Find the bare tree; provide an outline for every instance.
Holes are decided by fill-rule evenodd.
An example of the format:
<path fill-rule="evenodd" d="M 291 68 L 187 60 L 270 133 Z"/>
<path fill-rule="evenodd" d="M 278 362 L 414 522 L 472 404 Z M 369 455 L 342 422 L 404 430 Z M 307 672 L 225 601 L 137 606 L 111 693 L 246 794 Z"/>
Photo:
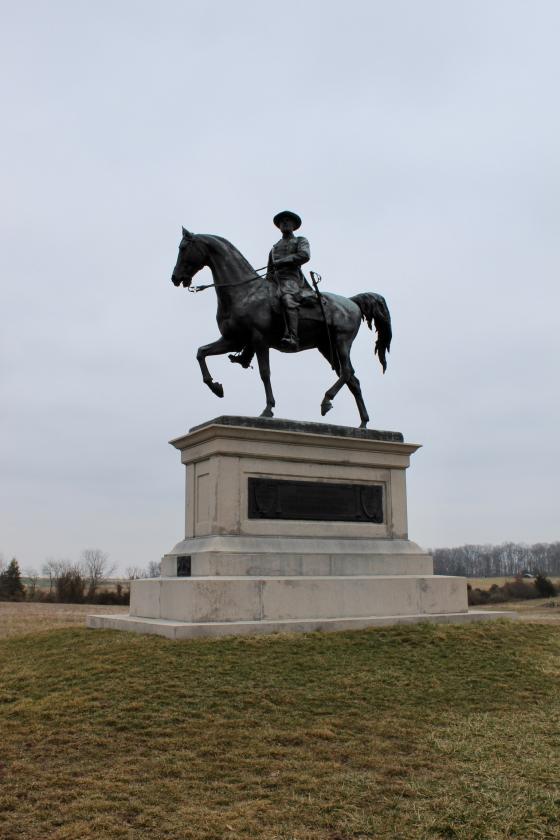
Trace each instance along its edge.
<path fill-rule="evenodd" d="M 145 570 L 137 566 L 130 566 L 132 567 L 127 567 L 125 573 L 128 580 L 135 580 L 145 578 L 147 575 Z"/>
<path fill-rule="evenodd" d="M 33 600 L 35 597 L 39 578 L 39 574 L 37 570 L 33 568 L 27 568 L 24 572 L 24 576 L 27 580 L 26 589 L 26 594 L 29 599 Z"/>
<path fill-rule="evenodd" d="M 42 573 L 44 576 L 49 578 L 49 592 L 52 592 L 56 587 L 57 583 L 60 578 L 72 565 L 70 560 L 66 559 L 47 558 L 42 568 Z"/>
<path fill-rule="evenodd" d="M 100 549 L 86 549 L 82 552 L 81 559 L 81 564 L 87 581 L 88 593 L 88 598 L 94 597 L 99 586 L 107 580 L 115 571 L 116 565 L 109 563 L 109 555 Z"/>
<path fill-rule="evenodd" d="M 467 545 L 450 548 L 442 548 L 433 550 L 435 574 L 467 575 L 473 577 L 496 577 L 507 576 L 512 577 L 527 572 L 558 575 L 560 571 L 560 542 L 527 544 L 509 542 L 498 545 Z"/>
<path fill-rule="evenodd" d="M 153 578 L 160 577 L 161 571 L 161 561 L 152 560 L 149 563 L 145 573 L 145 577 Z"/>

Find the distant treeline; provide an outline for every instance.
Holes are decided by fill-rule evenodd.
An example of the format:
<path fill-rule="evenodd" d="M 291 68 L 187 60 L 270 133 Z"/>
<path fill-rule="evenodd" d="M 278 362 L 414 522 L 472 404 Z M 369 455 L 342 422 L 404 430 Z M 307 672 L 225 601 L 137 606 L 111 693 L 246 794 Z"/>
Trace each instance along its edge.
<path fill-rule="evenodd" d="M 500 545 L 467 545 L 451 548 L 439 548 L 432 551 L 434 559 L 434 570 L 436 574 L 445 574 L 475 577 L 488 577 L 515 576 L 528 572 L 535 574 L 540 573 L 547 576 L 560 574 L 560 542 L 548 543 L 538 543 L 531 545 L 520 543 L 507 542 Z"/>

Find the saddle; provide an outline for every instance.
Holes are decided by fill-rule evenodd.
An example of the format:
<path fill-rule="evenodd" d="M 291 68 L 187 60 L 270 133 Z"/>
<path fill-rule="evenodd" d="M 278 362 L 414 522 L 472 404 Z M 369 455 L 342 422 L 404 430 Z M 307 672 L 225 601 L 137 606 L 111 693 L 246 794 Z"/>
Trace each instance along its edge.
<path fill-rule="evenodd" d="M 299 296 L 299 306 L 300 316 L 308 320 L 324 320 L 320 303 L 315 292 L 310 287 L 305 289 Z M 272 309 L 277 314 L 282 314 L 283 310 L 282 306 L 281 295 L 277 289 L 274 292 L 272 300 Z M 321 294 L 322 302 L 327 319 L 330 320 L 332 305 L 328 298 Z"/>
<path fill-rule="evenodd" d="M 307 319 L 324 321 L 323 312 L 320 303 L 315 293 L 313 296 L 307 296 L 303 297 L 300 304 L 301 307 L 300 314 Z M 321 299 L 325 314 L 325 315 L 330 322 L 331 308 L 331 302 L 323 295 L 321 295 Z"/>

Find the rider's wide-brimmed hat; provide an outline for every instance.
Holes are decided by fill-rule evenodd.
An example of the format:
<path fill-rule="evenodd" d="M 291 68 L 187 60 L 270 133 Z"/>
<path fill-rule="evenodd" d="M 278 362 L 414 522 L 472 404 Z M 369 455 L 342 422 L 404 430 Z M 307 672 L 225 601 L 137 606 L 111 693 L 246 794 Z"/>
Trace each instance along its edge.
<path fill-rule="evenodd" d="M 287 218 L 291 219 L 294 223 L 294 230 L 296 230 L 301 226 L 302 222 L 301 218 L 297 214 L 293 212 L 288 210 L 284 210 L 275 215 L 273 219 L 273 223 L 278 227 L 280 222 L 283 218 Z"/>

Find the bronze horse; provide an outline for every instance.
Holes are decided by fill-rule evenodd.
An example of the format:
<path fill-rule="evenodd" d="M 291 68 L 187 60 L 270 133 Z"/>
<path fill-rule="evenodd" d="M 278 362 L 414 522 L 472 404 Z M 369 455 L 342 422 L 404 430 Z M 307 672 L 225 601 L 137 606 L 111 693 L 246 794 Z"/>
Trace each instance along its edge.
<path fill-rule="evenodd" d="M 208 234 L 194 234 L 183 228 L 178 257 L 172 277 L 175 286 L 190 287 L 195 274 L 207 265 L 211 270 L 218 301 L 217 320 L 221 338 L 198 349 L 197 357 L 204 381 L 215 395 L 224 397 L 223 385 L 214 381 L 206 363 L 206 357 L 231 353 L 242 353 L 231 360 L 239 361 L 246 367 L 253 355 L 257 356 L 259 370 L 266 394 L 266 405 L 261 417 L 272 417 L 275 404 L 270 378 L 269 348 L 289 353 L 281 344 L 285 326 L 283 313 L 273 278 L 262 277 L 233 245 L 222 237 Z M 355 399 L 360 416 L 360 428 L 365 428 L 369 419 L 358 381 L 350 360 L 350 350 L 363 318 L 371 330 L 373 321 L 377 334 L 375 349 L 384 372 L 386 368 L 386 354 L 389 350 L 392 336 L 390 314 L 384 298 L 376 293 L 366 292 L 349 298 L 331 293 L 322 294 L 322 299 L 328 328 L 319 302 L 300 306 L 299 351 L 316 348 L 329 362 L 339 377 L 325 394 L 320 407 L 323 417 L 332 407 L 332 400 L 343 386 L 347 385 Z"/>

